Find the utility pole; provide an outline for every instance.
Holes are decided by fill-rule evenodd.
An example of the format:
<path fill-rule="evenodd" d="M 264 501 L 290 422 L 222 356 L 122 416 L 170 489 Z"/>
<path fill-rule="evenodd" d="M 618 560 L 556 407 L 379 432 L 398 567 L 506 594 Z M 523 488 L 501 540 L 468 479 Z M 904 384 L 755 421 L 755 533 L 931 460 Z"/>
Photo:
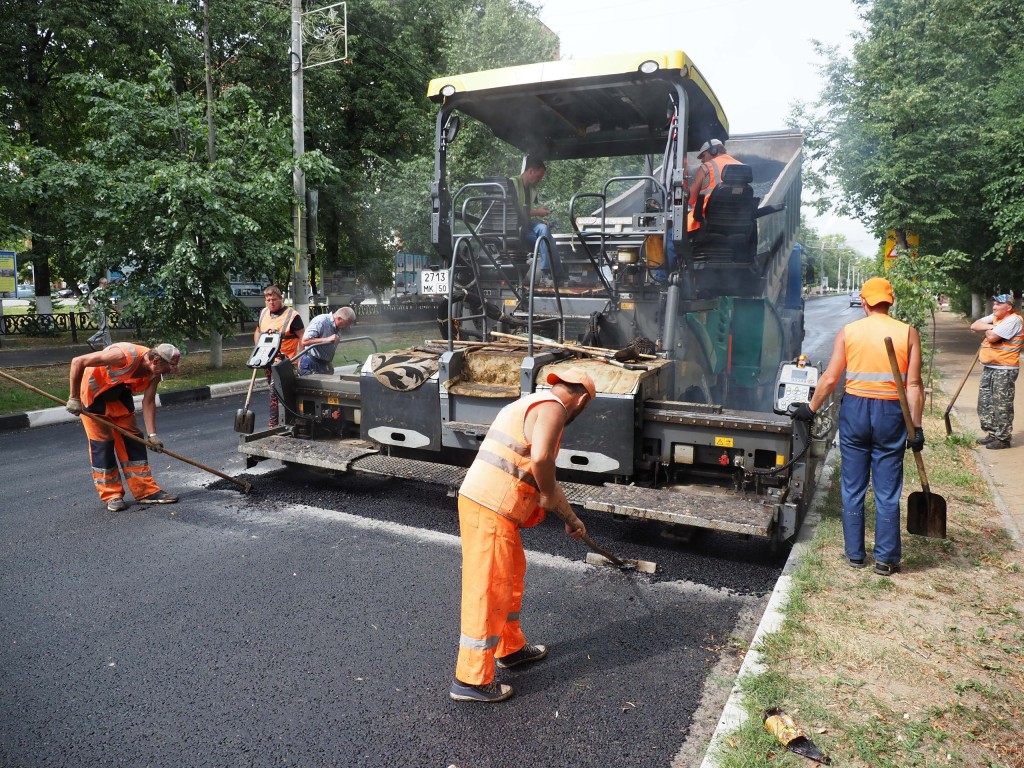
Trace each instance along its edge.
<path fill-rule="evenodd" d="M 214 98 L 212 76 L 212 46 L 209 27 L 209 0 L 204 0 L 203 5 L 204 66 L 205 72 L 206 98 L 206 113 L 208 133 L 208 163 L 211 169 L 216 161 L 216 138 L 213 111 Z M 221 334 L 217 331 L 211 329 L 210 362 L 211 367 L 220 369 L 223 365 L 223 342 Z"/>
<path fill-rule="evenodd" d="M 292 281 L 292 295 L 293 307 L 306 325 L 309 321 L 309 312 L 306 288 L 308 281 L 307 243 L 302 206 L 306 198 L 306 185 L 304 172 L 296 166 L 293 176 L 293 219 L 295 258 Z M 291 0 L 291 63 L 293 154 L 297 161 L 304 155 L 304 100 L 302 34 L 302 0 Z"/>

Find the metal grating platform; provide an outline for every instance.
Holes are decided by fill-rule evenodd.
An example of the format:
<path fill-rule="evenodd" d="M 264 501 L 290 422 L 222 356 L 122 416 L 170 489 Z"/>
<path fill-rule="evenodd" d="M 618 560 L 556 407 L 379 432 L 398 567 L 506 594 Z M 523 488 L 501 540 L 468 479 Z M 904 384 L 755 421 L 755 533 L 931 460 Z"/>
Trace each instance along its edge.
<path fill-rule="evenodd" d="M 775 515 L 775 504 L 766 505 L 758 498 L 725 491 L 719 493 L 693 489 L 655 489 L 615 484 L 597 485 L 563 482 L 561 486 L 569 501 L 588 510 L 699 528 L 710 529 L 762 537 L 771 536 Z M 374 444 L 356 439 L 309 441 L 281 435 L 269 435 L 256 440 L 241 440 L 239 451 L 246 455 L 308 465 L 341 472 L 356 472 L 436 484 L 455 490 L 461 485 L 467 471 L 464 467 L 381 455 Z"/>
<path fill-rule="evenodd" d="M 643 519 L 649 519 L 683 525 L 765 537 L 770 535 L 775 514 L 775 505 L 764 505 L 758 498 L 729 493 L 717 494 L 691 490 L 671 490 L 609 484 L 600 489 L 592 489 L 583 503 L 584 508 Z"/>
<path fill-rule="evenodd" d="M 295 463 L 343 472 L 349 471 L 353 461 L 365 456 L 376 454 L 379 450 L 374 444 L 362 440 L 344 439 L 316 441 L 305 440 L 283 435 L 273 435 L 254 440 L 240 442 L 239 452 L 245 455 L 267 459 L 276 459 L 283 462 Z"/>
<path fill-rule="evenodd" d="M 447 486 L 456 489 L 460 486 L 468 469 L 451 465 L 408 459 L 401 459 L 378 454 L 361 458 L 352 464 L 353 471 L 419 481 Z"/>

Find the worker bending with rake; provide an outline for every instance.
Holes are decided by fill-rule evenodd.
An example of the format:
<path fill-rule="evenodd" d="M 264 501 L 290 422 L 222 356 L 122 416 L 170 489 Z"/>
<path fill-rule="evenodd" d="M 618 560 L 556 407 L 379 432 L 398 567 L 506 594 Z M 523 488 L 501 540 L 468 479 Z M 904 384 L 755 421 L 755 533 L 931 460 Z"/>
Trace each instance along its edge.
<path fill-rule="evenodd" d="M 549 391 L 538 392 L 505 406 L 495 418 L 459 491 L 458 502 L 463 557 L 462 574 L 461 629 L 456 675 L 449 694 L 455 701 L 500 702 L 514 694 L 513 686 L 495 682 L 495 664 L 504 669 L 541 660 L 548 654 L 545 645 L 528 644 L 519 623 L 527 564 L 519 529 L 539 524 L 548 510 L 564 521 L 567 535 L 580 540 L 587 531 L 574 512 L 555 478 L 556 460 L 564 427 L 571 423 L 595 396 L 596 388 L 589 375 L 578 368 L 548 373 Z"/>
<path fill-rule="evenodd" d="M 162 449 L 163 444 L 156 432 L 156 391 L 163 374 L 177 369 L 180 358 L 180 351 L 171 344 L 161 344 L 152 349 L 131 343 L 122 342 L 111 345 L 100 351 L 74 357 L 71 363 L 69 379 L 70 395 L 65 408 L 72 414 L 81 415 L 83 411 L 100 416 L 121 429 L 145 439 L 136 423 L 134 395 L 143 394 L 143 416 L 150 444 Z M 178 502 L 178 498 L 162 491 L 153 479 L 145 444 L 125 437 L 110 425 L 86 415 L 82 420 L 88 438 L 93 479 L 100 498 L 112 513 L 128 509 L 121 474 L 136 500 L 142 504 L 165 504 Z"/>

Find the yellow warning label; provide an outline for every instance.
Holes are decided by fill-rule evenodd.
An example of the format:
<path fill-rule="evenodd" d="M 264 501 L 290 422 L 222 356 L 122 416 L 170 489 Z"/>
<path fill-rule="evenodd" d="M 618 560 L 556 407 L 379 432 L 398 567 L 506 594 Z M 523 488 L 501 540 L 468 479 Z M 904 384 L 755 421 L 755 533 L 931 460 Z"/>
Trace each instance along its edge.
<path fill-rule="evenodd" d="M 630 301 L 624 301 L 620 303 L 620 309 L 625 310 L 631 310 L 635 309 L 635 303 Z"/>
<path fill-rule="evenodd" d="M 331 405 L 340 405 L 340 398 L 333 396 L 329 396 L 327 399 L 327 403 Z"/>
<path fill-rule="evenodd" d="M 733 438 L 716 436 L 715 439 L 715 443 L 714 443 L 716 447 L 723 447 L 730 448 L 734 447 L 734 443 Z"/>

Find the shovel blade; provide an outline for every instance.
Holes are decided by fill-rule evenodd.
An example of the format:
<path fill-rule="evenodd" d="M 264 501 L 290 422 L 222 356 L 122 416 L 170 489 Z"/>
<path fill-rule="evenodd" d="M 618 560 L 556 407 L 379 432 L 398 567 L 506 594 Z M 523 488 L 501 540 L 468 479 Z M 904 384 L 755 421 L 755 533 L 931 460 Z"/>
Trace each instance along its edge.
<path fill-rule="evenodd" d="M 252 411 L 244 409 L 240 409 L 236 411 L 234 422 L 234 431 L 245 434 L 252 434 L 254 430 L 255 415 Z"/>
<path fill-rule="evenodd" d="M 947 510 L 945 499 L 940 495 L 930 492 L 917 491 L 910 494 L 908 499 L 907 516 L 907 532 L 913 534 L 933 538 L 946 539 L 946 531 Z"/>

